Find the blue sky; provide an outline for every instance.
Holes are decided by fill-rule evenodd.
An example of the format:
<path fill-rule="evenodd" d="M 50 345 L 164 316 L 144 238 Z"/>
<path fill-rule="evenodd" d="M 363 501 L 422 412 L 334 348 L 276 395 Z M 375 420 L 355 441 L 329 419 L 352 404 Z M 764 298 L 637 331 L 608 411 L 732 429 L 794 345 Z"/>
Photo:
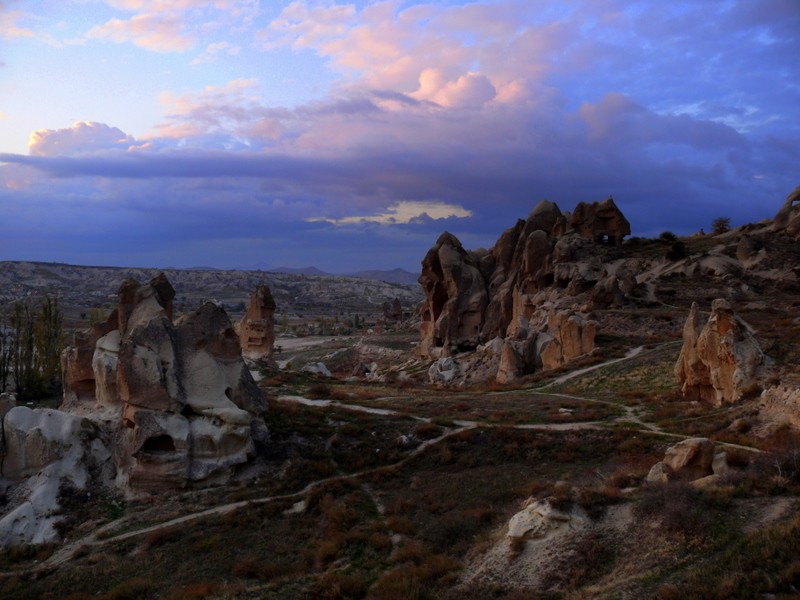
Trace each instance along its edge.
<path fill-rule="evenodd" d="M 0 1 L 0 258 L 115 265 L 249 267 L 260 265 L 315 266 L 332 271 L 403 267 L 413 271 L 441 231 L 450 230 L 468 247 L 488 246 L 544 197 L 571 211 L 576 203 L 614 197 L 631 222 L 635 235 L 655 235 L 667 229 L 683 235 L 708 227 L 715 216 L 729 216 L 735 225 L 771 218 L 800 179 L 800 6 L 798 0 L 673 0 L 669 2 L 614 0 L 427 2 L 259 2 L 255 0 L 39 0 Z"/>

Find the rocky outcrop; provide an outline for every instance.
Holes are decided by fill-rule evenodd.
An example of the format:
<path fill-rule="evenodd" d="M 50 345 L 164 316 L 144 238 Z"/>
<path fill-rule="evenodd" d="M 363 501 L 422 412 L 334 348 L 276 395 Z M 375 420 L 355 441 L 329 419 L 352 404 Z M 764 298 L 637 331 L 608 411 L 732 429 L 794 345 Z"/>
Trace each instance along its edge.
<path fill-rule="evenodd" d="M 746 324 L 735 315 L 728 301 L 719 298 L 712 303 L 712 313 L 704 325 L 697 304 L 693 303 L 683 331 L 683 345 L 674 371 L 681 386 L 682 394 L 686 397 L 711 403 L 717 406 L 739 400 L 744 394 L 758 391 L 759 381 L 763 378 L 766 358 L 758 343 Z"/>
<path fill-rule="evenodd" d="M 239 338 L 223 309 L 210 302 L 172 322 L 173 288 L 164 276 L 160 275 L 144 286 L 130 279 L 120 286 L 119 303 L 107 324 L 75 336 L 75 344 L 64 351 L 65 378 L 64 409 L 100 417 L 114 433 L 114 451 L 118 484 L 136 489 L 151 489 L 213 483 L 227 480 L 238 466 L 254 456 L 254 441 L 267 436 L 262 414 L 266 411 L 266 402 L 242 360 Z M 259 290 L 251 304 L 260 307 L 269 306 L 268 290 Z"/>
<path fill-rule="evenodd" d="M 781 208 L 773 220 L 772 230 L 776 232 L 784 232 L 796 238 L 800 237 L 800 204 L 800 185 L 789 194 Z"/>
<path fill-rule="evenodd" d="M 270 289 L 267 285 L 260 285 L 250 300 L 246 313 L 240 322 L 238 327 L 240 344 L 243 354 L 248 358 L 271 362 L 273 357 L 273 347 L 275 335 L 274 330 L 274 315 L 276 304 L 272 296 Z"/>
<path fill-rule="evenodd" d="M 582 203 L 573 215 L 563 214 L 555 203 L 542 200 L 527 217 L 504 232 L 490 250 L 467 251 L 451 233 L 443 233 L 423 260 L 420 281 L 426 296 L 421 308 L 421 331 L 420 354 L 436 359 L 475 350 L 496 338 L 506 340 L 499 356 L 497 380 L 508 381 L 539 368 L 552 369 L 593 350 L 596 326 L 581 309 L 586 306 L 598 307 L 623 304 L 638 284 L 632 274 L 604 264 L 598 254 L 598 241 L 602 239 L 619 243 L 630 231 L 630 225 L 610 198 L 603 202 L 591 204 Z"/>
<path fill-rule="evenodd" d="M 617 245 L 621 244 L 624 237 L 631 234 L 630 224 L 610 196 L 606 201 L 594 203 L 579 203 L 572 215 L 571 224 L 574 230 L 581 236 L 598 241 L 606 240 Z"/>
<path fill-rule="evenodd" d="M 484 278 L 478 267 L 475 255 L 466 251 L 455 236 L 444 232 L 422 261 L 422 273 L 419 280 L 426 295 L 422 310 L 422 342 L 423 352 L 435 347 L 459 349 L 475 348 L 480 342 L 481 332 L 488 296 Z"/>

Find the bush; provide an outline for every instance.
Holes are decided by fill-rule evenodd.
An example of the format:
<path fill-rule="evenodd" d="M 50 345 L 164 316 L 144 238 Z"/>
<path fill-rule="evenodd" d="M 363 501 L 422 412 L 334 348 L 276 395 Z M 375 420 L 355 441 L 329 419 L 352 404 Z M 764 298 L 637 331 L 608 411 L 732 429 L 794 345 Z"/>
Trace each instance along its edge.
<path fill-rule="evenodd" d="M 675 481 L 664 484 L 653 485 L 646 488 L 643 496 L 634 507 L 634 514 L 641 519 L 649 518 L 658 521 L 661 528 L 666 531 L 683 533 L 689 535 L 701 535 L 712 522 L 714 517 L 710 504 L 702 493 L 686 482 Z"/>
<path fill-rule="evenodd" d="M 676 261 L 685 258 L 687 255 L 687 251 L 685 245 L 682 241 L 675 241 L 666 255 L 667 259 L 672 261 Z"/>
<path fill-rule="evenodd" d="M 712 229 L 714 234 L 717 235 L 726 232 L 730 230 L 731 219 L 727 217 L 719 217 L 714 219 L 712 223 Z"/>
<path fill-rule="evenodd" d="M 659 239 L 662 241 L 669 242 L 674 242 L 677 240 L 677 236 L 673 233 L 669 231 L 664 231 L 659 235 Z"/>

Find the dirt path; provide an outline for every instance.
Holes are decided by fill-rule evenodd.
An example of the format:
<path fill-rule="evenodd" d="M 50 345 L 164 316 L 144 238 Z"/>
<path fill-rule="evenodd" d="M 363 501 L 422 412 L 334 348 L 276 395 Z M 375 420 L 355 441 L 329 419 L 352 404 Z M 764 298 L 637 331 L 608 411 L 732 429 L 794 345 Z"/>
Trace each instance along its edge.
<path fill-rule="evenodd" d="M 4 577 L 47 573 L 65 564 L 84 551 L 156 532 L 163 531 L 205 518 L 224 515 L 241 508 L 252 505 L 258 505 L 283 500 L 302 499 L 315 489 L 329 483 L 357 479 L 387 469 L 399 468 L 418 456 L 428 448 L 450 437 L 472 428 L 472 426 L 462 426 L 445 430 L 442 435 L 423 442 L 405 457 L 396 463 L 375 467 L 352 473 L 333 476 L 311 482 L 299 491 L 228 503 L 165 521 L 154 525 L 115 535 L 106 535 L 128 521 L 127 517 L 110 523 L 83 537 L 67 543 L 50 557 L 32 569 L 8 572 L 0 572 L 0 577 Z M 381 513 L 382 504 L 376 501 L 376 506 Z"/>
<path fill-rule="evenodd" d="M 336 481 L 355 480 L 382 470 L 402 467 L 430 447 L 452 436 L 467 430 L 482 427 L 492 428 L 505 427 L 523 430 L 558 431 L 571 431 L 591 429 L 609 429 L 614 424 L 598 421 L 540 424 L 497 424 L 478 421 L 453 420 L 455 427 L 447 429 L 438 437 L 425 441 L 398 462 L 353 473 L 337 475 L 311 482 L 300 490 L 295 492 L 227 503 L 142 528 L 115 535 L 111 532 L 128 522 L 129 516 L 110 523 L 83 537 L 66 544 L 42 563 L 29 570 L 0 573 L 0 577 L 40 574 L 56 569 L 87 550 L 165 530 L 205 518 L 224 515 L 247 506 L 279 501 L 297 499 L 300 503 L 312 491 L 320 486 Z M 303 396 L 278 396 L 278 402 L 291 402 L 319 408 L 331 407 L 384 416 L 405 416 L 427 423 L 432 419 L 393 410 L 368 407 L 331 400 L 312 400 Z M 630 431 L 681 439 L 694 437 L 662 431 L 657 425 L 643 421 L 634 412 L 634 408 L 610 401 L 552 392 L 547 391 L 547 395 L 622 407 L 626 412 L 626 416 L 618 418 L 615 422 L 629 422 L 639 426 Z M 632 349 L 623 357 L 566 374 L 545 385 L 527 391 L 537 393 L 589 372 L 632 359 L 642 354 L 644 346 Z M 383 505 L 370 488 L 366 492 L 371 496 L 379 513 L 384 514 Z M 757 452 L 761 450 L 736 444 L 715 442 L 722 446 Z M 654 349 L 681 342 L 670 342 L 660 345 Z"/>

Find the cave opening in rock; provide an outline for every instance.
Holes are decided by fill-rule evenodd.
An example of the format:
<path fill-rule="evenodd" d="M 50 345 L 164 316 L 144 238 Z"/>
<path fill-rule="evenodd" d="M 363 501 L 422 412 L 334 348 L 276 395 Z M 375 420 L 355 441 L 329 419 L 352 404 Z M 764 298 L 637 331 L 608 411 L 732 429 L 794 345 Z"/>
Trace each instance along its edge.
<path fill-rule="evenodd" d="M 168 434 L 161 434 L 163 435 L 154 436 L 147 439 L 141 448 L 143 452 L 156 453 L 171 452 L 175 452 L 175 445 L 173 439 Z"/>

